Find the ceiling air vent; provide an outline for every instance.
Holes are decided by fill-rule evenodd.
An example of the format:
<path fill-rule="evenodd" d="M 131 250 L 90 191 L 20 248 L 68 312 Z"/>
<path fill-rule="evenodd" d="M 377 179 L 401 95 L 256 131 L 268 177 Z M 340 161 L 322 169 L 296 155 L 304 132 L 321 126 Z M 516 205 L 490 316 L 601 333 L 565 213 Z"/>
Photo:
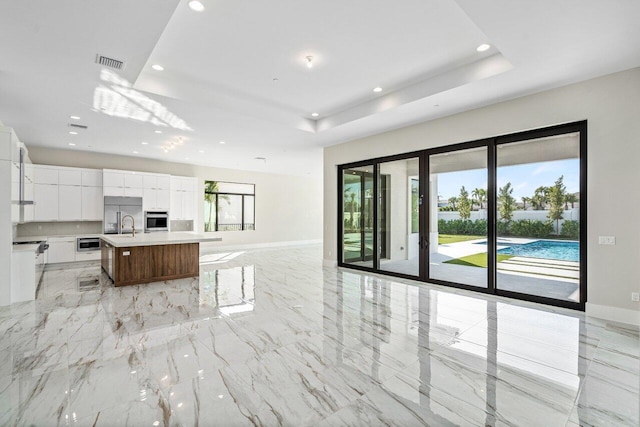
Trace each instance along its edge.
<path fill-rule="evenodd" d="M 121 70 L 123 69 L 125 65 L 124 61 L 122 61 L 104 56 L 97 53 L 96 58 L 96 63 L 100 65 L 104 66 L 117 70 Z"/>
<path fill-rule="evenodd" d="M 71 123 L 69 123 L 68 126 L 70 127 L 82 129 L 87 129 L 88 127 L 89 126 L 79 124 Z"/>

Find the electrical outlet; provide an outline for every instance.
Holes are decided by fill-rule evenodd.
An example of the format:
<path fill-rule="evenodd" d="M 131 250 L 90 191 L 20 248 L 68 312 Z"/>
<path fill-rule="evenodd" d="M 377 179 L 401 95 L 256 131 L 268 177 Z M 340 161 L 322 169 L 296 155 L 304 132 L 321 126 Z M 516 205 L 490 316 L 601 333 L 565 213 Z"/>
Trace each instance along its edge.
<path fill-rule="evenodd" d="M 632 292 L 631 296 L 631 300 L 634 302 L 640 302 L 640 293 L 636 292 Z"/>
<path fill-rule="evenodd" d="M 616 240 L 615 236 L 599 236 L 599 244 L 602 245 L 614 245 L 616 244 Z"/>

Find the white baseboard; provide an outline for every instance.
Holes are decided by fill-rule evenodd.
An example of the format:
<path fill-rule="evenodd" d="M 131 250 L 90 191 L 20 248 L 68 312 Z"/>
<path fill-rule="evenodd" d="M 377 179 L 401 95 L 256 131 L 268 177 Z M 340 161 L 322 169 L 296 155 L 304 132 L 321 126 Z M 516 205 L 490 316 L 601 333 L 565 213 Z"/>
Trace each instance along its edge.
<path fill-rule="evenodd" d="M 635 325 L 640 325 L 640 311 L 620 308 L 609 306 L 593 304 L 587 302 L 585 312 L 587 316 L 596 317 L 602 319 Z"/>
<path fill-rule="evenodd" d="M 337 262 L 336 260 L 328 259 L 323 259 L 323 266 L 326 267 L 334 268 L 337 267 Z"/>
<path fill-rule="evenodd" d="M 214 252 L 232 250 L 254 249 L 299 246 L 319 244 L 323 242 L 322 238 L 312 240 L 283 241 L 279 242 L 257 243 L 248 244 L 222 245 L 218 243 L 201 243 L 200 246 L 201 252 Z"/>

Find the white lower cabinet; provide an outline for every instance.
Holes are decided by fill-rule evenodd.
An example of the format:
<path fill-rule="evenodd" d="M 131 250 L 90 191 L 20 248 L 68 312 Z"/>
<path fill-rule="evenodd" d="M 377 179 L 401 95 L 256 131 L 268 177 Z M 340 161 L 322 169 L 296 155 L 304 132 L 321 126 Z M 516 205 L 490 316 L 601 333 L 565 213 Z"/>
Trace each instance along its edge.
<path fill-rule="evenodd" d="M 50 264 L 54 263 L 73 262 L 76 260 L 76 238 L 72 236 L 73 237 L 50 237 L 48 240 L 49 248 L 47 252 L 47 262 Z"/>
<path fill-rule="evenodd" d="M 76 252 L 75 257 L 75 261 L 87 261 L 100 260 L 101 258 L 101 252 L 102 251 L 98 250 L 96 251 L 80 252 Z"/>

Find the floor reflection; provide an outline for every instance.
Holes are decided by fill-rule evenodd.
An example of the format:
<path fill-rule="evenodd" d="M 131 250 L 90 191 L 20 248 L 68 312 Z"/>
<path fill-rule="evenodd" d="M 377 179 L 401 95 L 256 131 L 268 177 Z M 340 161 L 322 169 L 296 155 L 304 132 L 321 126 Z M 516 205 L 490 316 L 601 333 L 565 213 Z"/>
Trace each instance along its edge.
<path fill-rule="evenodd" d="M 640 339 L 636 328 L 584 317 L 582 313 L 462 291 L 322 267 L 320 246 L 203 255 L 199 278 L 116 288 L 94 267 L 47 271 L 37 301 L 0 308 L 0 425 L 161 425 L 210 425 L 222 419 L 230 425 L 490 425 L 576 426 L 583 425 L 639 425 Z"/>

